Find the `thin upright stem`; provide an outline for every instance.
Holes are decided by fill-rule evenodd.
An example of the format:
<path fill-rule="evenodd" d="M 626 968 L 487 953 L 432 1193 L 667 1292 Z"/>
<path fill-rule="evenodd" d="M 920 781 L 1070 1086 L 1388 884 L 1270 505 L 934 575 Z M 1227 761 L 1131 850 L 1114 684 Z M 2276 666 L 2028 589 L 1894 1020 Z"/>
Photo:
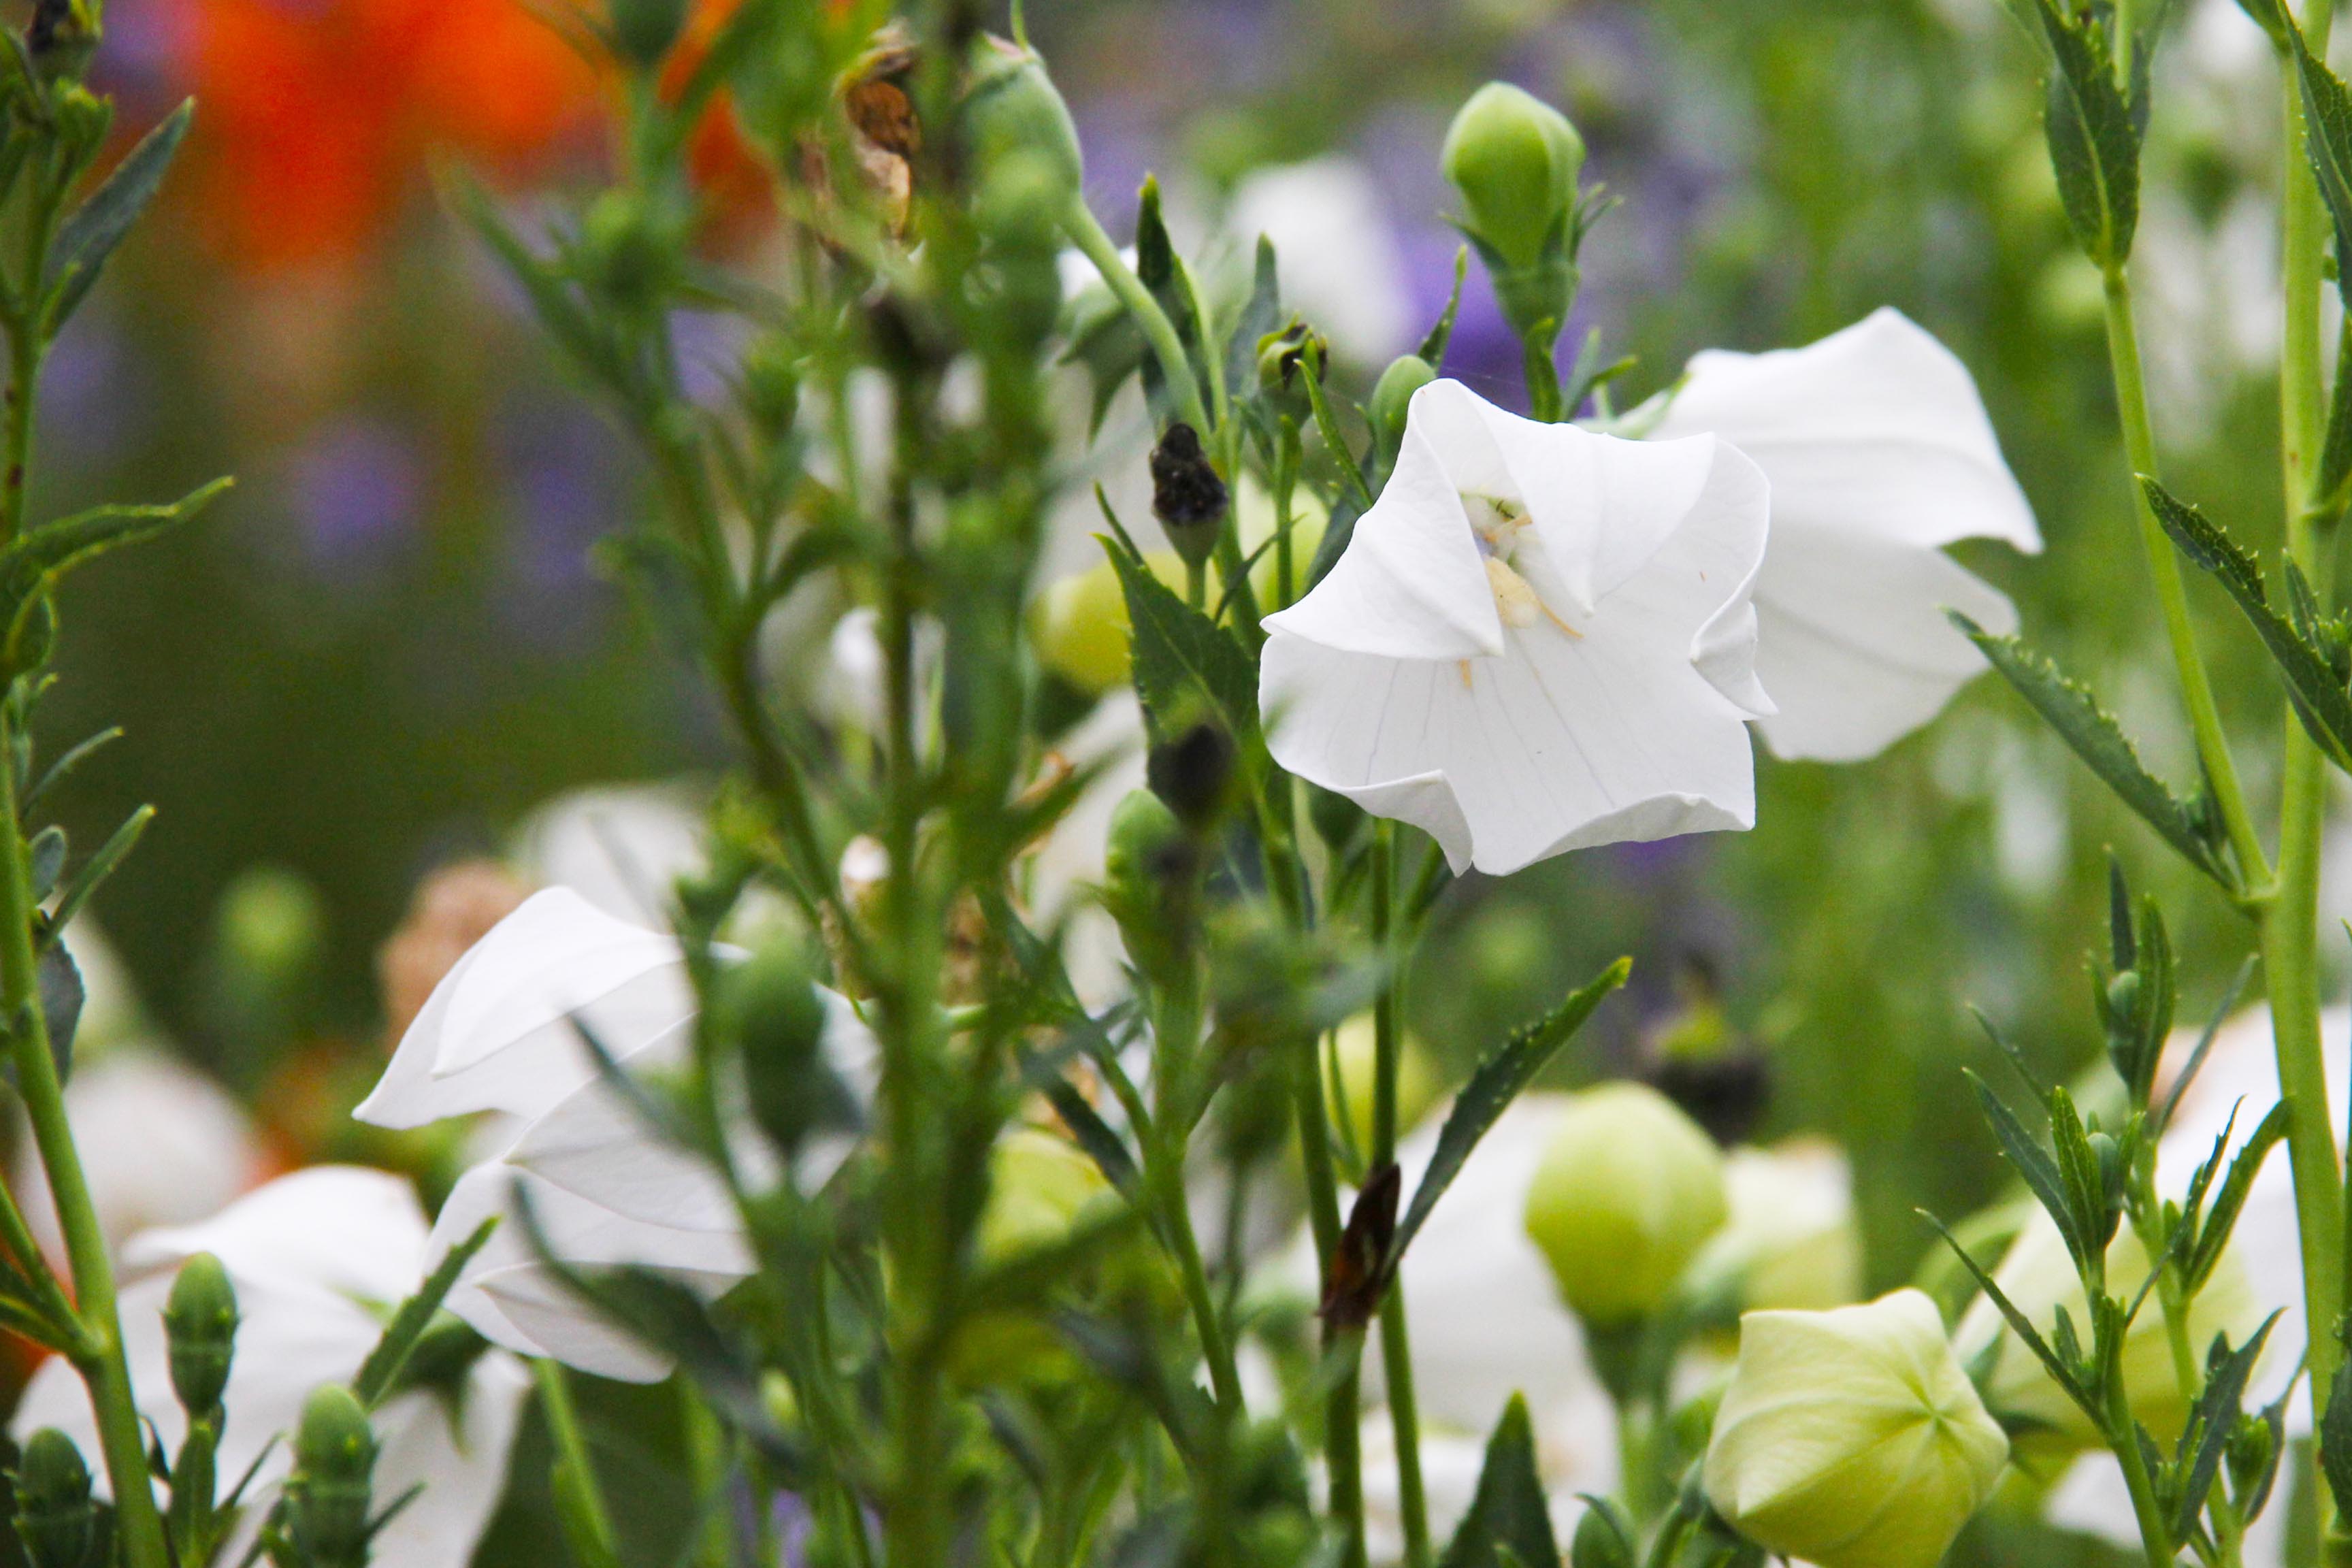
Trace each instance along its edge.
<path fill-rule="evenodd" d="M 617 1561 L 618 1541 L 606 1501 L 585 1442 L 562 1364 L 548 1358 L 536 1358 L 532 1364 L 542 1413 L 559 1461 L 571 1472 L 572 1496 L 582 1510 L 582 1520 L 605 1561 Z"/>
<path fill-rule="evenodd" d="M 0 1017 L 13 1022 L 11 1044 L 18 1087 L 49 1184 L 73 1277 L 83 1343 L 76 1363 L 88 1387 L 117 1509 L 117 1525 L 130 1568 L 166 1568 L 169 1555 L 149 1476 L 144 1438 L 120 1331 L 115 1284 L 106 1241 L 71 1131 L 39 994 L 26 849 L 17 821 L 14 769 L 0 763 Z M 0 711 L 0 759 L 16 754 L 11 721 Z"/>
<path fill-rule="evenodd" d="M 1158 361 L 1163 377 L 1182 417 L 1205 437 L 1213 428 L 1202 402 L 1198 383 L 1176 329 L 1083 201 L 1072 200 L 1063 224 L 1073 244 L 1088 258 L 1119 303 L 1136 322 Z"/>
<path fill-rule="evenodd" d="M 1393 935 L 1394 874 L 1394 823 L 1383 817 L 1374 822 L 1370 869 L 1371 938 L 1375 948 L 1392 966 L 1374 1002 L 1374 1088 L 1370 1173 L 1378 1173 L 1393 1163 L 1398 1131 L 1398 1083 L 1402 1054 L 1396 954 L 1390 951 Z M 1431 1552 L 1426 1502 L 1418 1442 L 1419 1426 L 1405 1305 L 1401 1283 L 1392 1283 L 1380 1310 L 1383 1363 L 1397 1465 L 1400 1509 L 1407 1568 L 1426 1568 Z"/>
<path fill-rule="evenodd" d="M 2128 460 L 2134 476 L 2134 509 L 2148 568 L 2155 582 L 2173 660 L 2189 717 L 2197 751 L 2248 885 L 2260 889 L 2269 881 L 2268 864 L 2253 827 L 2221 724 L 2210 682 L 2198 648 L 2185 588 L 2174 551 L 2136 477 L 2157 477 L 2158 460 L 2136 331 L 2130 283 L 2120 264 L 2106 272 L 2105 289 L 2106 330 L 2114 380 Z"/>

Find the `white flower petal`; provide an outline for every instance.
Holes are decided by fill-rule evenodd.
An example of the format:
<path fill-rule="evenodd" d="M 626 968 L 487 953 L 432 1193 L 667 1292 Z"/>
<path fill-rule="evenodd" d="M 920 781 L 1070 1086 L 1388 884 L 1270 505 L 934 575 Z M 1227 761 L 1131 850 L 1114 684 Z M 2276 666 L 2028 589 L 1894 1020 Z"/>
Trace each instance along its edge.
<path fill-rule="evenodd" d="M 1958 689 L 1987 667 L 1982 655 L 1944 616 L 1944 609 L 1958 609 L 1998 635 L 2015 631 L 2018 616 L 2007 597 L 1937 551 L 1887 538 L 1783 526 L 1776 511 L 1772 541 L 1754 596 L 1760 631 L 1755 670 L 1780 707 L 1758 725 L 1776 755 L 1835 762 L 1869 758 L 1934 717 Z"/>
<path fill-rule="evenodd" d="M 315 1166 L 267 1184 L 205 1224 L 141 1236 L 125 1251 L 131 1266 L 153 1271 L 126 1286 L 119 1298 L 125 1351 L 140 1408 L 169 1451 L 185 1436 L 185 1418 L 172 1390 L 163 1315 L 178 1263 L 196 1250 L 219 1256 L 236 1289 L 241 1319 L 225 1402 L 230 1415 L 217 1459 L 224 1487 L 260 1460 L 246 1522 L 225 1560 L 240 1559 L 291 1461 L 287 1441 L 310 1393 L 321 1384 L 349 1381 L 382 1336 L 382 1324 L 370 1304 L 388 1305 L 412 1293 L 421 1280 L 425 1219 L 408 1184 L 383 1172 Z M 460 1433 L 452 1433 L 447 1405 L 423 1391 L 389 1401 L 373 1419 L 382 1449 L 373 1481 L 380 1504 L 425 1481 L 426 1489 L 375 1542 L 372 1560 L 382 1568 L 439 1568 L 468 1559 L 502 1492 L 508 1456 L 529 1380 L 514 1360 L 493 1351 L 470 1370 Z M 52 1358 L 32 1379 L 10 1426 L 20 1436 L 44 1426 L 63 1429 L 92 1459 L 98 1490 L 107 1492 L 94 1419 L 80 1379 L 62 1359 Z"/>
<path fill-rule="evenodd" d="M 469 1170 L 452 1191 L 435 1226 L 428 1255 L 436 1261 L 492 1215 L 504 1216 L 485 1247 L 467 1263 L 447 1301 L 448 1309 L 495 1342 L 529 1354 L 548 1354 L 589 1373 L 631 1381 L 656 1381 L 667 1373 L 669 1363 L 606 1321 L 541 1262 L 516 1207 L 515 1195 L 523 1192 L 551 1254 L 581 1268 L 626 1264 L 662 1270 L 706 1296 L 714 1296 L 754 1269 L 748 1245 L 738 1232 L 686 1229 L 629 1218 L 500 1161 Z"/>
<path fill-rule="evenodd" d="M 1357 521 L 1349 546 L 1323 580 L 1304 599 L 1264 622 L 1268 630 L 1285 632 L 1329 649 L 1396 659 L 1456 659 L 1501 654 L 1504 630 L 1452 468 L 1461 465 L 1440 456 L 1426 428 L 1410 420 L 1396 468 L 1376 505 Z M 1445 400 L 1430 398 L 1434 384 L 1414 395 L 1414 413 L 1449 407 Z"/>
<path fill-rule="evenodd" d="M 573 1026 L 576 1015 L 615 1056 L 626 1057 L 691 1017 L 695 1006 L 676 939 L 614 919 L 567 889 L 551 889 L 531 897 L 468 952 L 441 982 L 402 1041 L 382 1080 L 353 1115 L 384 1127 L 413 1128 L 449 1116 L 491 1109 L 534 1116 L 595 1075 L 596 1068 Z"/>
<path fill-rule="evenodd" d="M 1339 353 L 1360 366 L 1378 367 L 1411 345 L 1412 307 L 1402 260 L 1373 178 L 1362 165 L 1345 156 L 1328 155 L 1304 162 L 1254 170 L 1235 185 L 1225 225 L 1249 257 L 1261 233 L 1276 247 L 1282 299 L 1323 333 Z"/>
<path fill-rule="evenodd" d="M 2031 553 L 2042 548 L 2032 510 L 2001 458 L 1998 442 L 1967 368 L 1945 346 L 1898 311 L 1884 307 L 1862 321 L 1808 346 L 1753 354 L 1708 350 L 1691 360 L 1686 381 L 1654 433 L 1660 438 L 1710 431 L 1749 453 L 1772 480 L 1776 536 L 1789 527 L 1835 528 L 1933 548 L 1969 536 L 1998 538 Z"/>
<path fill-rule="evenodd" d="M 696 791 L 672 784 L 600 785 L 569 792 L 534 809 L 517 830 L 514 840 L 520 868 L 539 886 L 569 888 L 601 910 L 644 926 L 664 925 L 672 889 L 680 878 L 699 872 L 707 867 L 705 815 Z"/>

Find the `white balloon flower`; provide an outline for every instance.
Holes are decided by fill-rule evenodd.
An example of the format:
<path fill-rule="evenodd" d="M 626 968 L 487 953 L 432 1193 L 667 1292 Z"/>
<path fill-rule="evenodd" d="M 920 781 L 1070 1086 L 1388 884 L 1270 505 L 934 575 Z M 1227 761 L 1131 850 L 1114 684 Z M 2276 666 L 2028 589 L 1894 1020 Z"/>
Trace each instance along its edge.
<path fill-rule="evenodd" d="M 1745 721 L 1773 710 L 1755 674 L 1757 620 L 1749 597 L 1765 550 L 1769 493 L 1758 466 L 1713 437 L 1640 443 L 1522 419 L 1484 402 L 1457 382 L 1436 381 L 1413 395 L 1397 468 L 1331 572 L 1299 603 L 1267 619 L 1259 691 L 1275 759 L 1292 773 L 1432 834 L 1454 867 L 1501 874 L 1575 847 L 1752 825 L 1754 769 Z"/>
<path fill-rule="evenodd" d="M 323 1165 L 299 1171 L 260 1187 L 200 1225 L 143 1233 L 126 1245 L 120 1318 L 139 1409 L 167 1452 L 176 1452 L 187 1425 L 173 1393 L 163 1312 L 180 1264 L 200 1251 L 218 1257 L 236 1289 L 241 1319 L 224 1403 L 228 1415 L 216 1461 L 224 1493 L 259 1459 L 240 1528 L 221 1561 L 240 1562 L 291 1462 L 288 1441 L 310 1394 L 322 1384 L 349 1382 L 381 1337 L 385 1314 L 417 1289 L 427 1271 L 427 1223 L 407 1182 L 381 1171 Z M 374 1538 L 370 1560 L 380 1568 L 438 1568 L 468 1561 L 503 1492 L 508 1458 L 530 1379 L 515 1359 L 494 1350 L 475 1361 L 458 1391 L 404 1391 L 382 1405 L 373 1422 L 381 1449 L 373 1479 L 379 1508 L 422 1482 L 425 1489 Z M 99 1434 L 80 1379 L 62 1359 L 52 1358 L 34 1375 L 10 1427 L 19 1440 L 46 1426 L 61 1429 L 95 1460 Z M 93 1465 L 97 1487 L 106 1489 L 104 1471 Z"/>
<path fill-rule="evenodd" d="M 1758 721 L 1770 748 L 1782 758 L 1849 761 L 1870 757 L 1930 720 L 1986 662 L 1941 612 L 1958 608 L 1994 632 L 2013 632 L 2018 617 L 2006 596 L 1949 560 L 1941 548 L 1963 538 L 1990 537 L 2033 553 L 2042 545 L 2031 508 L 2006 464 L 1969 371 L 1933 336 L 1889 307 L 1806 347 L 1751 354 L 1712 350 L 1696 355 L 1651 437 L 1669 439 L 1711 433 L 1753 458 L 1771 485 L 1771 543 L 1753 592 L 1759 633 L 1755 671 L 1779 709 Z"/>
<path fill-rule="evenodd" d="M 620 1065 L 635 1073 L 678 1065 L 688 1047 L 698 1007 L 677 940 L 608 916 L 566 888 L 534 895 L 467 953 L 442 982 L 402 1041 L 382 1080 L 353 1114 L 377 1125 L 404 1129 L 477 1111 L 502 1112 L 521 1123 L 502 1153 L 469 1170 L 455 1186 L 433 1229 L 431 1254 L 436 1261 L 493 1215 L 508 1216 L 463 1270 L 447 1306 L 492 1342 L 611 1378 L 655 1382 L 669 1371 L 668 1360 L 605 1321 L 542 1259 L 520 1219 L 526 1201 L 554 1258 L 572 1267 L 633 1265 L 658 1269 L 711 1298 L 755 1269 L 731 1195 L 706 1163 L 657 1137 L 602 1071 L 579 1034 L 583 1026 Z M 871 1091 L 874 1044 L 846 1001 L 827 994 L 826 1058 L 859 1091 Z M 764 1147 L 740 1118 L 734 1149 L 749 1180 L 772 1179 Z M 821 1182 L 847 1152 L 838 1139 L 804 1150 L 799 1175 Z"/>

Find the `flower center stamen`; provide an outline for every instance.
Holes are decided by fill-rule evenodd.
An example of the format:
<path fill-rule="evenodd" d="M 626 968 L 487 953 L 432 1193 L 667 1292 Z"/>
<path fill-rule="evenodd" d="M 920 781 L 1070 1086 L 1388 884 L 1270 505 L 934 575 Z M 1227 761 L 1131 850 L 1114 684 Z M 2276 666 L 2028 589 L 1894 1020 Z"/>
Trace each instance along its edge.
<path fill-rule="evenodd" d="M 1520 534 L 1531 520 L 1518 503 L 1465 492 L 1462 499 L 1475 538 L 1498 616 L 1506 626 L 1525 630 L 1546 619 L 1570 637 L 1580 639 L 1582 635 L 1549 609 L 1535 588 L 1514 567 Z"/>

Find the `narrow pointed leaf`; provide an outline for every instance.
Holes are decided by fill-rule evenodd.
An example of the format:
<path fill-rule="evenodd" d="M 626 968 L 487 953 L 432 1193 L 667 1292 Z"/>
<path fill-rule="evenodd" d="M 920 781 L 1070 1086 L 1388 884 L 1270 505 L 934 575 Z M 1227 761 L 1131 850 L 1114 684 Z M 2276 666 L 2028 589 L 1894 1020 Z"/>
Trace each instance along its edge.
<path fill-rule="evenodd" d="M 2187 1288 L 2192 1294 L 2210 1279 L 2265 1157 L 2286 1136 L 2290 1119 L 2288 1104 L 2283 1100 L 2273 1106 L 2231 1163 L 2230 1172 L 2214 1196 L 2211 1211 L 2201 1227 L 2185 1270 Z"/>
<path fill-rule="evenodd" d="M 2057 1226 L 2078 1267 L 2086 1267 L 2093 1254 L 2092 1244 L 2082 1229 L 2069 1186 L 2054 1157 L 2039 1143 L 2007 1105 L 1972 1073 L 1967 1074 L 1975 1089 L 1985 1115 L 2009 1161 Z"/>
<path fill-rule="evenodd" d="M 2081 247 L 2100 267 L 2119 266 L 2129 256 L 2137 216 L 2140 124 L 2116 78 L 2107 47 L 2097 20 L 2071 16 L 2053 0 L 2036 0 L 2037 12 L 2052 58 L 2046 112 L 2048 145 L 2064 210 Z"/>
<path fill-rule="evenodd" d="M 1258 731 L 1255 670 L 1250 657 L 1236 639 L 1165 585 L 1148 567 L 1123 551 L 1108 552 L 1121 583 L 1130 620 L 1134 677 L 1154 744 L 1170 742 L 1203 715 L 1200 710 L 1203 700 L 1246 751 L 1255 751 Z"/>
<path fill-rule="evenodd" d="M 2095 1422 L 2105 1419 L 2096 1403 L 2079 1379 L 2073 1365 L 2058 1357 L 2036 1329 L 1938 1218 L 1922 1209 L 1919 1214 L 1937 1232 L 2008 1324 L 2068 1396 Z"/>
<path fill-rule="evenodd" d="M 1439 1568 L 1502 1568 L 1506 1552 L 1528 1568 L 1557 1568 L 1562 1559 L 1550 1524 L 1549 1504 L 1537 1459 L 1532 1425 L 1524 1397 L 1515 1394 L 1490 1437 L 1473 1501 L 1439 1562 Z"/>
<path fill-rule="evenodd" d="M 485 1220 L 465 1241 L 455 1247 L 399 1309 L 362 1365 L 352 1383 L 352 1391 L 362 1405 L 372 1410 L 397 1385 L 398 1376 L 467 1264 L 488 1243 L 499 1219 L 496 1215 Z"/>
<path fill-rule="evenodd" d="M 193 100 L 184 101 L 172 114 L 148 132 L 83 205 L 60 226 L 54 247 L 48 282 L 52 294 L 47 314 L 49 331 L 55 332 L 73 313 L 95 282 L 109 258 L 155 196 L 191 122 L 194 108 Z"/>
<path fill-rule="evenodd" d="M 2116 722 L 2087 689 L 2068 679 L 2047 658 L 2017 638 L 1990 633 L 1965 616 L 1953 613 L 1949 618 L 1985 653 L 1989 660 L 2115 794 L 2186 859 L 2234 895 L 2241 885 L 2214 835 L 2168 786 L 2149 773 Z"/>
<path fill-rule="evenodd" d="M 1583 987 L 1570 994 L 1555 1010 L 1517 1030 L 1479 1065 L 1450 1110 L 1428 1166 L 1398 1226 L 1391 1252 L 1391 1267 L 1404 1257 L 1411 1242 L 1478 1143 L 1507 1107 L 1570 1040 L 1601 1002 L 1626 982 L 1632 960 L 1622 957 Z"/>
<path fill-rule="evenodd" d="M 2226 1351 L 2226 1339 L 2217 1339 L 2206 1382 L 2191 1421 L 2183 1434 L 2184 1447 L 2192 1432 L 2199 1437 L 2192 1461 L 2180 1481 L 2181 1489 L 2174 1522 L 2174 1535 L 2186 1541 L 2194 1531 L 2241 1415 L 2245 1386 L 2279 1314 L 2275 1310 L 2238 1351 Z"/>

